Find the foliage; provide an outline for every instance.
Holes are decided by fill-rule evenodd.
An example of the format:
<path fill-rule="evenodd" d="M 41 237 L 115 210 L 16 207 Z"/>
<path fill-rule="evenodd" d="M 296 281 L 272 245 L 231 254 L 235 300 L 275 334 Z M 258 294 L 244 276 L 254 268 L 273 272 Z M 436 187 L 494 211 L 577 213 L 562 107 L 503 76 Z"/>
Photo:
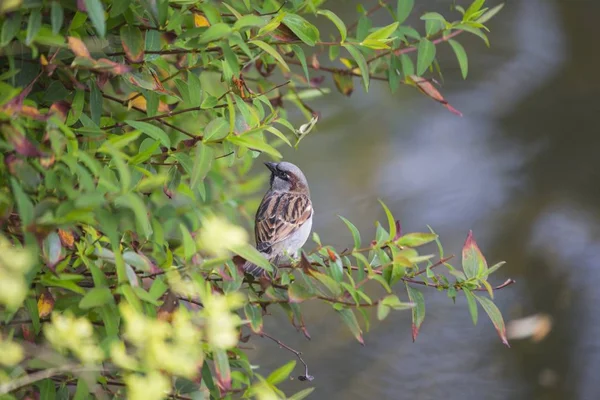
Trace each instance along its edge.
<path fill-rule="evenodd" d="M 251 245 L 248 229 L 267 177 L 248 173 L 260 153 L 278 160 L 281 146 L 296 146 L 318 123 L 319 114 L 309 106 L 310 99 L 328 93 L 318 72 L 329 74 L 343 95 L 351 95 L 358 80 L 367 91 L 373 81 L 387 81 L 393 92 L 401 85 L 413 86 L 457 114 L 432 83 L 431 76 L 441 70 L 436 60 L 437 47 L 449 42 L 465 78 L 469 69 L 466 52 L 455 37 L 466 31 L 487 41 L 485 24 L 501 7 L 485 8 L 483 0 L 476 0 L 466 8 L 454 6 L 454 23 L 434 11 L 413 19 L 412 0 L 400 0 L 393 6 L 381 1 L 369 10 L 359 7 L 357 24 L 348 25 L 318 0 L 229 0 L 224 2 L 191 0 L 12 0 L 0 2 L 0 125 L 1 135 L 0 242 L 0 393 L 21 398 L 38 392 L 42 398 L 67 398 L 71 390 L 76 399 L 129 395 L 131 399 L 253 397 L 264 399 L 286 398 L 278 387 L 294 370 L 295 360 L 268 374 L 255 372 L 241 343 L 253 336 L 269 338 L 293 353 L 304 366 L 303 380 L 312 380 L 301 354 L 263 331 L 263 316 L 273 307 L 280 307 L 299 331 L 310 337 L 300 309 L 309 299 L 329 305 L 361 344 L 371 316 L 365 309 L 375 308 L 377 318 L 385 319 L 392 310 L 412 309 L 414 340 L 426 315 L 422 286 L 444 291 L 454 300 L 463 291 L 475 323 L 480 303 L 506 344 L 503 319 L 492 301 L 494 289 L 487 280 L 502 264 L 489 267 L 470 233 L 465 244 L 460 269 L 450 264 L 435 233 L 404 233 L 385 204 L 386 227 L 378 223 L 375 239 L 364 243 L 357 228 L 343 217 L 353 239 L 353 247 L 340 252 L 313 236 L 316 247 L 291 264 L 280 265 L 278 274 L 256 282 L 238 269 L 245 258 L 274 271 Z M 380 10 L 389 12 L 387 26 L 374 27 L 370 15 Z M 307 119 L 297 125 L 289 120 L 289 106 L 298 107 Z M 320 32 L 329 23 L 340 35 L 323 42 Z M 436 241 L 438 255 L 418 249 Z M 311 394 L 308 388 L 288 398 L 298 400 Z"/>

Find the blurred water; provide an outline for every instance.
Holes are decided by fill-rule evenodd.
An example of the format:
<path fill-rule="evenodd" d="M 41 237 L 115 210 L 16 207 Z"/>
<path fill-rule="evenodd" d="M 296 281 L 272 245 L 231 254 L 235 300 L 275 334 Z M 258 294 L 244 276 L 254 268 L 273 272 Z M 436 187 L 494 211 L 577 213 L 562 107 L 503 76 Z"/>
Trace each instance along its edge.
<path fill-rule="evenodd" d="M 394 312 L 384 323 L 374 323 L 366 337 L 366 347 L 361 347 L 328 307 L 305 305 L 305 320 L 314 340 L 307 342 L 280 314 L 266 320 L 265 330 L 303 352 L 314 376 L 314 399 L 599 399 L 600 387 L 595 378 L 600 362 L 600 314 L 595 310 L 599 301 L 600 252 L 598 223 L 600 165 L 597 113 L 600 109 L 598 68 L 600 64 L 592 18 L 600 14 L 600 1 L 526 0 L 509 2 L 500 15 L 490 23 L 491 50 L 474 37 L 460 37 L 470 57 L 469 79 L 463 82 L 452 54 L 446 47 L 438 52 L 445 75 L 444 96 L 465 115 L 461 119 L 409 88 L 403 87 L 393 96 L 385 86 L 374 84 L 368 95 L 357 88 L 350 100 L 336 94 L 310 104 L 323 113 L 316 132 L 296 151 L 285 153 L 286 159 L 300 165 L 309 179 L 316 212 L 314 229 L 340 248 L 352 242 L 337 214 L 349 217 L 367 236 L 374 232 L 372 222 L 383 217 L 376 198 L 383 198 L 408 231 L 423 231 L 429 223 L 439 232 L 448 253 L 458 253 L 468 230 L 472 229 L 489 262 L 508 261 L 497 283 L 509 275 L 519 283 L 497 293 L 497 303 L 508 320 L 544 311 L 552 316 L 555 323 L 551 334 L 540 343 L 512 341 L 512 349 L 503 348 L 490 322 L 482 315 L 476 328 L 472 324 L 463 299 L 453 305 L 442 293 L 426 292 L 427 316 L 416 344 L 410 340 L 410 313 Z M 265 372 L 293 356 L 265 341 L 257 341 L 257 357 Z M 417 1 L 419 10 L 446 11 L 453 1 Z M 346 20 L 352 19 L 352 2 L 331 3 L 331 8 Z M 291 382 L 289 391 L 306 387 L 301 382 Z M 380 25 L 388 22 L 381 13 Z"/>

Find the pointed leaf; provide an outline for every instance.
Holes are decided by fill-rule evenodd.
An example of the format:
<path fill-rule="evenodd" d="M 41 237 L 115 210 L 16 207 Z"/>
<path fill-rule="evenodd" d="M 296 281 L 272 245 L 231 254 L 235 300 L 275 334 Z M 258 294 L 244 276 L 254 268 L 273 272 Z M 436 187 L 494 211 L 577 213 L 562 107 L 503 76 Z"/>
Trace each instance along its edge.
<path fill-rule="evenodd" d="M 402 24 L 408 17 L 412 11 L 412 10 L 414 6 L 414 0 L 398 0 L 397 5 L 397 10 L 396 17 L 399 24 Z"/>
<path fill-rule="evenodd" d="M 413 247 L 418 247 L 436 240 L 438 237 L 438 235 L 433 233 L 407 233 L 399 238 L 395 243 L 400 246 Z"/>
<path fill-rule="evenodd" d="M 354 248 L 356 249 L 360 248 L 361 244 L 361 240 L 360 233 L 354 224 L 353 224 L 348 220 L 342 216 L 338 216 L 346 225 L 350 231 L 352 235 L 354 242 Z"/>
<path fill-rule="evenodd" d="M 477 304 L 475 298 L 475 297 L 472 292 L 468 289 L 463 287 L 463 291 L 467 300 L 470 314 L 474 325 L 478 324 L 477 323 L 478 317 L 478 313 Z"/>
<path fill-rule="evenodd" d="M 101 306 L 110 302 L 113 301 L 113 296 L 109 288 L 103 287 L 95 287 L 88 291 L 79 303 L 79 308 L 84 309 L 89 309 Z"/>
<path fill-rule="evenodd" d="M 263 322 L 262 313 L 260 307 L 250 304 L 246 304 L 244 310 L 246 317 L 250 323 L 250 327 L 254 333 L 261 333 L 263 328 Z"/>
<path fill-rule="evenodd" d="M 416 305 L 412 309 L 412 334 L 413 342 L 415 341 L 419 333 L 420 328 L 424 320 L 425 316 L 425 306 L 423 294 L 418 290 L 406 284 L 407 293 L 411 302 Z"/>
<path fill-rule="evenodd" d="M 362 53 L 354 46 L 347 43 L 343 45 L 348 51 L 352 56 L 358 65 L 360 71 L 362 76 L 363 84 L 366 92 L 368 92 L 370 78 L 369 69 L 365 59 Z"/>
<path fill-rule="evenodd" d="M 285 14 L 285 15 L 282 21 L 296 36 L 305 43 L 310 46 L 314 46 L 319 39 L 319 32 L 315 26 L 310 23 L 302 17 L 296 14 Z"/>
<path fill-rule="evenodd" d="M 336 308 L 336 310 L 340 315 L 345 324 L 346 324 L 356 339 L 364 346 L 364 341 L 362 335 L 362 330 L 359 325 L 355 315 L 351 309 L 345 308 Z"/>
<path fill-rule="evenodd" d="M 389 209 L 382 200 L 378 199 L 383 208 L 385 212 L 388 221 L 389 231 L 389 239 L 387 240 L 393 240 L 393 239 L 396 235 L 396 225 L 395 220 L 390 210 Z"/>
<path fill-rule="evenodd" d="M 506 333 L 506 329 L 504 321 L 502 316 L 499 310 L 495 304 L 489 299 L 485 297 L 475 296 L 475 297 L 479 302 L 488 315 L 496 329 L 500 337 L 502 342 L 508 347 L 510 347 L 507 338 Z"/>
<path fill-rule="evenodd" d="M 480 277 L 484 275 L 487 270 L 487 263 L 472 235 L 472 231 L 470 230 L 462 250 L 462 264 L 463 270 L 468 278 Z"/>
<path fill-rule="evenodd" d="M 253 44 L 260 48 L 273 57 L 280 65 L 284 71 L 289 72 L 290 68 L 289 67 L 281 55 L 270 45 L 262 41 L 258 40 L 252 40 L 248 42 Z"/>
<path fill-rule="evenodd" d="M 331 11 L 327 10 L 320 10 L 317 13 L 318 15 L 322 15 L 326 17 L 335 24 L 340 33 L 341 42 L 345 42 L 347 35 L 347 31 L 346 27 L 344 23 L 336 14 Z"/>
<path fill-rule="evenodd" d="M 436 48 L 434 44 L 430 41 L 424 38 L 422 38 L 419 43 L 417 50 L 417 75 L 422 76 L 432 63 L 435 58 L 436 52 Z"/>
<path fill-rule="evenodd" d="M 144 57 L 145 40 L 142 31 L 138 27 L 131 25 L 124 25 L 120 30 L 120 37 L 123 48 L 129 61 L 133 63 L 139 63 L 143 61 Z"/>
<path fill-rule="evenodd" d="M 125 123 L 141 131 L 150 137 L 156 140 L 160 141 L 160 143 L 166 147 L 170 148 L 171 142 L 169 136 L 160 128 L 147 122 L 131 120 L 125 120 Z"/>
<path fill-rule="evenodd" d="M 267 382 L 273 385 L 277 385 L 281 383 L 286 380 L 294 369 L 296 364 L 296 360 L 293 360 L 272 372 L 267 378 Z"/>
<path fill-rule="evenodd" d="M 103 38 L 105 36 L 106 30 L 104 10 L 101 0 L 83 0 L 86 7 L 87 13 L 99 36 Z"/>
<path fill-rule="evenodd" d="M 458 42 L 454 40 L 449 40 L 448 42 L 453 49 L 458 60 L 462 75 L 465 80 L 468 73 L 468 61 L 467 54 L 462 45 Z"/>

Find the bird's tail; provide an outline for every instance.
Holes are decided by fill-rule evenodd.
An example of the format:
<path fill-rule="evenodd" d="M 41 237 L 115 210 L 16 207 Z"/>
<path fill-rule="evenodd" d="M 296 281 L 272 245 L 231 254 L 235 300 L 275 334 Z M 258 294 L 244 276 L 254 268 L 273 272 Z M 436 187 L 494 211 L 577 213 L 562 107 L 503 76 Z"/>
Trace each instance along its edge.
<path fill-rule="evenodd" d="M 242 268 L 243 268 L 244 272 L 253 276 L 256 278 L 260 278 L 266 271 L 266 270 L 248 261 L 246 261 Z"/>

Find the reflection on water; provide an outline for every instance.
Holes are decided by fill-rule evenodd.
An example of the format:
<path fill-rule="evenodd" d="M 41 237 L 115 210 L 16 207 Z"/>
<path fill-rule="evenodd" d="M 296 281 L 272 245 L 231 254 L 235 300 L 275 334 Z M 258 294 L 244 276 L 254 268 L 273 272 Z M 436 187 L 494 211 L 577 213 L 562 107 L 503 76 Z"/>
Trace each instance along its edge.
<path fill-rule="evenodd" d="M 453 305 L 442 293 L 426 293 L 427 316 L 417 343 L 410 341 L 410 314 L 397 312 L 381 323 L 374 322 L 366 338 L 366 347 L 359 346 L 328 307 L 305 305 L 305 318 L 313 340 L 308 342 L 278 313 L 266 320 L 265 331 L 286 339 L 286 343 L 302 351 L 315 379 L 316 392 L 311 398 L 328 399 L 599 399 L 600 387 L 594 378 L 600 366 L 600 315 L 596 310 L 599 303 L 600 248 L 596 224 L 600 202 L 597 184 L 600 173 L 595 112 L 599 111 L 598 83 L 599 52 L 593 54 L 595 30 L 587 21 L 600 12 L 598 1 L 530 0 L 510 3 L 490 25 L 492 48 L 488 49 L 476 38 L 461 38 L 470 55 L 470 77 L 463 82 L 451 52 L 443 48 L 438 54 L 445 71 L 444 95 L 466 116 L 459 119 L 435 103 L 404 87 L 392 96 L 385 87 L 374 85 L 367 96 L 358 91 L 350 100 L 334 94 L 313 105 L 323 113 L 317 129 L 297 152 L 289 151 L 285 158 L 300 165 L 310 181 L 316 213 L 315 230 L 339 247 L 352 241 L 336 214 L 351 218 L 367 236 L 374 232 L 372 221 L 383 216 L 376 199 L 381 196 L 401 219 L 406 230 L 420 231 L 430 224 L 440 233 L 448 253 L 458 253 L 468 229 L 473 229 L 490 262 L 508 260 L 505 272 L 519 282 L 498 294 L 497 301 L 507 319 L 547 312 L 555 320 L 552 332 L 539 343 L 514 341 L 510 350 L 502 346 L 489 322 L 482 317 L 478 326 L 473 327 L 463 299 Z M 258 358 L 265 372 L 292 356 L 258 340 Z M 419 11 L 442 9 L 452 1 L 418 1 Z M 340 15 L 348 21 L 352 7 L 337 5 Z M 290 382 L 290 391 L 305 387 L 301 382 Z"/>

